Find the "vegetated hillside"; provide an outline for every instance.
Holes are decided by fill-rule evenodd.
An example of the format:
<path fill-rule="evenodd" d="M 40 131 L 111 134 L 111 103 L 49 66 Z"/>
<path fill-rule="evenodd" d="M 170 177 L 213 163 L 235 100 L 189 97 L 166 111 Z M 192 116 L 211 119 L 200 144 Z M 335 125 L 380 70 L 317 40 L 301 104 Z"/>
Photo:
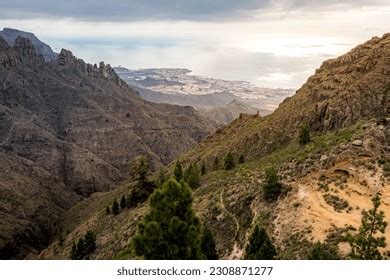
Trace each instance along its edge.
<path fill-rule="evenodd" d="M 205 116 L 210 119 L 215 121 L 219 124 L 226 125 L 230 123 L 241 115 L 256 115 L 258 111 L 261 116 L 264 116 L 272 112 L 265 110 L 259 110 L 247 104 L 236 99 L 235 99 L 225 106 L 211 109 L 200 109 L 199 111 Z"/>
<path fill-rule="evenodd" d="M 370 198 L 379 191 L 382 195 L 382 208 L 388 221 L 390 214 L 390 132 L 389 105 L 390 83 L 390 35 L 385 35 L 381 38 L 374 38 L 343 56 L 325 62 L 294 96 L 284 101 L 274 113 L 266 117 L 248 116 L 238 119 L 177 159 L 185 166 L 195 162 L 206 164 L 207 174 L 202 177 L 201 186 L 194 190 L 195 208 L 202 221 L 210 228 L 216 240 L 219 258 L 228 259 L 242 258 L 244 249 L 254 225 L 260 225 L 266 229 L 277 248 L 279 259 L 306 259 L 314 243 L 320 241 L 331 246 L 338 246 L 343 257 L 350 250 L 344 239 L 346 232 L 351 232 L 360 226 L 361 210 L 371 208 Z M 114 191 L 95 195 L 72 208 L 66 215 L 63 231 L 63 242 L 55 241 L 38 256 L 31 256 L 45 259 L 56 258 L 68 258 L 72 244 L 84 235 L 87 230 L 93 230 L 97 235 L 97 249 L 88 257 L 100 259 L 121 258 L 134 258 L 130 242 L 136 230 L 137 223 L 148 209 L 144 203 L 130 210 L 124 210 L 116 216 L 106 214 L 105 209 L 113 200 L 127 194 L 132 187 L 130 181 Z M 265 201 L 263 192 L 264 170 L 269 166 L 275 166 L 284 189 L 276 202 Z M 245 162 L 228 171 L 223 169 L 223 160 L 229 150 L 236 159 L 243 154 Z M 298 131 L 302 123 L 309 126 L 311 141 L 305 145 L 299 144 Z M 390 227 L 385 232 L 388 243 L 386 250 L 390 249 Z"/>
<path fill-rule="evenodd" d="M 10 28 L 2 28 L 4 29 L 0 32 L 0 36 L 4 38 L 10 46 L 13 46 L 17 37 L 24 37 L 30 39 L 37 53 L 43 55 L 45 61 L 51 61 L 56 59 L 58 55 L 58 54 L 53 51 L 50 46 L 41 41 L 32 33 Z"/>
<path fill-rule="evenodd" d="M 155 169 L 167 164 L 178 155 L 197 143 L 214 130 L 215 125 L 202 117 L 192 108 L 152 103 L 144 100 L 118 77 L 111 67 L 101 62 L 99 66 L 87 64 L 83 61 L 74 57 L 70 51 L 62 50 L 57 59 L 51 62 L 45 62 L 42 55 L 37 54 L 33 45 L 28 38 L 17 37 L 13 48 L 0 36 L 0 152 L 1 156 L 0 169 L 0 229 L 0 258 L 18 258 L 35 249 L 40 249 L 47 244 L 50 236 L 56 229 L 63 212 L 84 197 L 98 191 L 106 191 L 111 189 L 128 176 L 129 164 L 135 156 L 146 155 Z"/>

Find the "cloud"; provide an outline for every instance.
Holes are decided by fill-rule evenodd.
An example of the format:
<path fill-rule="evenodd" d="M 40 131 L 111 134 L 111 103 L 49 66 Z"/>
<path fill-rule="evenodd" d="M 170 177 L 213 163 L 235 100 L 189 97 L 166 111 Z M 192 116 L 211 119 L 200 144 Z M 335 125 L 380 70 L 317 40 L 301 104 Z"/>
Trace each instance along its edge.
<path fill-rule="evenodd" d="M 359 7 L 377 5 L 384 5 L 387 0 L 347 0 L 343 1 L 337 0 L 248 0 L 142 0 L 118 0 L 114 1 L 100 0 L 85 0 L 81 1 L 77 0 L 58 1 L 48 0 L 5 0 L 0 0 L 0 18 L 5 19 L 59 18 L 70 18 L 83 21 L 113 21 L 166 20 L 202 20 L 213 21 L 252 18 L 259 11 L 265 11 L 274 9 L 278 9 L 284 12 L 289 12 L 292 10 L 337 8 L 341 6 Z"/>
<path fill-rule="evenodd" d="M 300 0 L 292 1 L 214 1 L 165 1 L 161 0 L 139 1 L 110 1 L 116 5 L 100 1 L 67 1 L 0 1 L 0 27 L 11 27 L 35 33 L 41 39 L 53 47 L 57 52 L 64 48 L 70 49 L 77 56 L 92 64 L 103 60 L 107 63 L 133 68 L 162 67 L 182 67 L 191 69 L 197 74 L 232 80 L 246 80 L 261 86 L 298 88 L 323 60 L 343 54 L 359 43 L 389 31 L 390 21 L 390 3 L 378 0 L 368 1 L 359 0 L 351 1 L 304 1 Z M 15 16 L 25 14 L 21 19 Z"/>
<path fill-rule="evenodd" d="M 118 0 L 114 1 L 92 0 L 86 0 L 82 1 L 76 0 L 59 1 L 45 0 L 14 0 L 12 1 L 0 1 L 0 17 L 4 19 L 17 18 L 50 18 L 54 17 L 67 18 L 71 18 L 88 21 L 126 21 L 149 20 L 201 20 L 222 18 L 226 16 L 232 16 L 243 11 L 257 10 L 270 5 L 272 0 L 165 0 Z"/>

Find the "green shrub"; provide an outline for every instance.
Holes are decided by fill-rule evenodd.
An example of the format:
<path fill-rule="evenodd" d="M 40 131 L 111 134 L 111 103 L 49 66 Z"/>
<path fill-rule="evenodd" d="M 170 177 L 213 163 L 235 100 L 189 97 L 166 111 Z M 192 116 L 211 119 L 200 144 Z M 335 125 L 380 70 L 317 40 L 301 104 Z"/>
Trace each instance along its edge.
<path fill-rule="evenodd" d="M 282 186 L 279 180 L 277 172 L 275 168 L 272 167 L 265 170 L 265 179 L 263 185 L 263 189 L 264 199 L 271 202 L 276 201 L 282 192 Z"/>
<path fill-rule="evenodd" d="M 299 133 L 299 141 L 300 145 L 305 145 L 309 143 L 310 141 L 310 129 L 308 125 L 307 124 L 303 124 L 300 128 Z"/>
<path fill-rule="evenodd" d="M 230 152 L 228 152 L 225 157 L 224 164 L 224 169 L 226 170 L 230 170 L 234 168 L 235 167 L 235 163 L 233 154 Z"/>
<path fill-rule="evenodd" d="M 309 260 L 336 260 L 340 259 L 340 255 L 336 246 L 332 246 L 330 245 L 317 242 L 313 247 L 309 254 L 307 258 Z"/>

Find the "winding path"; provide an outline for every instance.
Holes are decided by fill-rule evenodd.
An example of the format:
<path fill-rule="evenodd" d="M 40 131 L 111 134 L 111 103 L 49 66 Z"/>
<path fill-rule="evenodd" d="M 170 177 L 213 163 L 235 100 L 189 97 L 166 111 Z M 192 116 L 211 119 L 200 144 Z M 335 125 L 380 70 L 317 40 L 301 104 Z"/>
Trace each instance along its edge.
<path fill-rule="evenodd" d="M 239 223 L 237 219 L 234 214 L 227 210 L 223 200 L 223 196 L 224 190 L 222 190 L 220 194 L 220 202 L 222 210 L 223 211 L 229 216 L 233 219 L 236 225 L 236 229 L 235 233 L 234 238 L 235 239 L 232 251 L 227 258 L 232 260 L 235 259 L 240 259 L 242 254 L 242 250 L 239 247 L 237 240 L 238 240 L 240 227 Z"/>

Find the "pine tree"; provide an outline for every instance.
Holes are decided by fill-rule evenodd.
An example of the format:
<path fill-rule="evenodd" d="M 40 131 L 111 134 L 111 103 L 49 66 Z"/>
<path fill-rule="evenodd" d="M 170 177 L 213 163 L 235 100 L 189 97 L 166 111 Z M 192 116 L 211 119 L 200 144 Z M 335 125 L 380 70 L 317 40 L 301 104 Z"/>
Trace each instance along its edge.
<path fill-rule="evenodd" d="M 84 238 L 85 250 L 84 255 L 88 254 L 92 252 L 96 249 L 96 236 L 94 232 L 90 230 L 88 230 Z"/>
<path fill-rule="evenodd" d="M 199 169 L 196 163 L 194 164 L 190 164 L 190 165 L 186 170 L 184 173 L 184 179 L 191 188 L 194 188 L 199 187 L 200 183 L 200 174 Z"/>
<path fill-rule="evenodd" d="M 122 209 L 126 208 L 127 205 L 126 198 L 124 195 L 121 197 L 120 204 L 120 208 Z"/>
<path fill-rule="evenodd" d="M 139 204 L 147 200 L 149 196 L 153 191 L 156 186 L 155 183 L 148 180 L 149 170 L 149 166 L 145 157 L 137 157 L 133 163 L 131 169 L 131 173 L 136 183 L 134 187 L 131 191 L 127 197 L 122 197 L 121 204 L 121 209 L 124 205 L 128 208 L 136 207 Z M 122 200 L 126 203 L 122 205 Z"/>
<path fill-rule="evenodd" d="M 114 215 L 118 215 L 119 213 L 119 205 L 116 199 L 114 199 L 112 206 L 112 214 Z"/>
<path fill-rule="evenodd" d="M 202 176 L 206 174 L 207 172 L 206 166 L 204 162 L 202 162 L 201 169 L 201 174 Z"/>
<path fill-rule="evenodd" d="M 77 251 L 77 245 L 74 243 L 73 243 L 70 255 L 70 259 L 75 260 L 79 259 L 78 258 Z"/>
<path fill-rule="evenodd" d="M 228 152 L 225 157 L 224 166 L 225 170 L 230 170 L 234 168 L 235 166 L 234 157 L 232 153 L 230 152 Z"/>
<path fill-rule="evenodd" d="M 309 254 L 307 258 L 309 260 L 337 260 L 341 259 L 339 254 L 338 249 L 336 246 L 332 246 L 330 245 L 317 242 L 312 249 Z"/>
<path fill-rule="evenodd" d="M 239 159 L 239 163 L 241 164 L 245 162 L 245 160 L 244 155 L 240 155 Z"/>
<path fill-rule="evenodd" d="M 262 227 L 261 229 L 256 225 L 255 229 L 250 237 L 249 242 L 245 250 L 245 259 L 250 260 L 273 260 L 276 255 L 276 250 L 265 230 Z"/>
<path fill-rule="evenodd" d="M 158 176 L 155 182 L 155 185 L 158 187 L 162 186 L 168 179 L 168 178 L 165 174 L 165 173 L 163 169 L 161 169 L 158 174 Z"/>
<path fill-rule="evenodd" d="M 272 167 L 265 170 L 265 179 L 263 185 L 264 199 L 268 201 L 273 201 L 277 200 L 282 191 L 282 186 L 278 178 L 277 172 L 275 168 Z"/>
<path fill-rule="evenodd" d="M 149 167 L 148 162 L 146 157 L 142 156 L 137 156 L 131 165 L 130 170 L 130 174 L 133 179 L 138 182 L 138 184 L 143 186 L 147 183 L 147 179 L 149 172 Z"/>
<path fill-rule="evenodd" d="M 134 249 L 136 254 L 147 259 L 175 260 L 186 259 L 202 259 L 203 257 L 201 250 L 201 230 L 200 223 L 192 208 L 192 196 L 191 189 L 183 182 L 180 183 L 173 179 L 171 179 L 166 182 L 151 195 L 149 201 L 150 211 L 140 223 L 138 229 L 137 233 L 133 240 Z"/>
<path fill-rule="evenodd" d="M 348 234 L 347 239 L 351 247 L 351 251 L 350 256 L 351 259 L 372 260 L 379 260 L 385 258 L 379 250 L 379 248 L 386 248 L 386 240 L 383 235 L 387 226 L 387 222 L 385 220 L 384 212 L 379 210 L 381 204 L 381 200 L 378 193 L 372 200 L 373 208 L 368 211 L 362 210 L 362 216 L 361 225 L 358 232 L 354 235 Z"/>
<path fill-rule="evenodd" d="M 216 246 L 215 241 L 211 232 L 206 226 L 203 231 L 203 233 L 201 243 L 201 247 L 204 257 L 208 260 L 217 260 L 218 258 L 218 256 L 216 250 Z"/>
<path fill-rule="evenodd" d="M 308 125 L 307 124 L 303 124 L 300 128 L 299 133 L 299 141 L 300 145 L 305 145 L 309 143 L 311 139 L 310 138 L 310 129 Z"/>
<path fill-rule="evenodd" d="M 70 258 L 74 260 L 79 260 L 84 259 L 92 252 L 96 249 L 96 236 L 94 232 L 90 230 L 85 234 L 84 238 L 79 239 L 77 243 L 73 243 L 70 255 Z"/>
<path fill-rule="evenodd" d="M 108 205 L 106 208 L 106 214 L 110 214 L 111 212 L 110 208 Z"/>
<path fill-rule="evenodd" d="M 176 181 L 180 182 L 183 178 L 183 172 L 182 167 L 180 163 L 181 162 L 176 162 L 176 164 L 174 170 L 174 177 L 176 180 Z"/>
<path fill-rule="evenodd" d="M 77 259 L 82 259 L 84 257 L 85 253 L 85 242 L 83 238 L 82 238 L 77 242 L 76 251 Z"/>
<path fill-rule="evenodd" d="M 214 169 L 217 170 L 219 169 L 219 159 L 220 158 L 216 157 L 214 159 L 213 165 L 214 163 Z"/>

